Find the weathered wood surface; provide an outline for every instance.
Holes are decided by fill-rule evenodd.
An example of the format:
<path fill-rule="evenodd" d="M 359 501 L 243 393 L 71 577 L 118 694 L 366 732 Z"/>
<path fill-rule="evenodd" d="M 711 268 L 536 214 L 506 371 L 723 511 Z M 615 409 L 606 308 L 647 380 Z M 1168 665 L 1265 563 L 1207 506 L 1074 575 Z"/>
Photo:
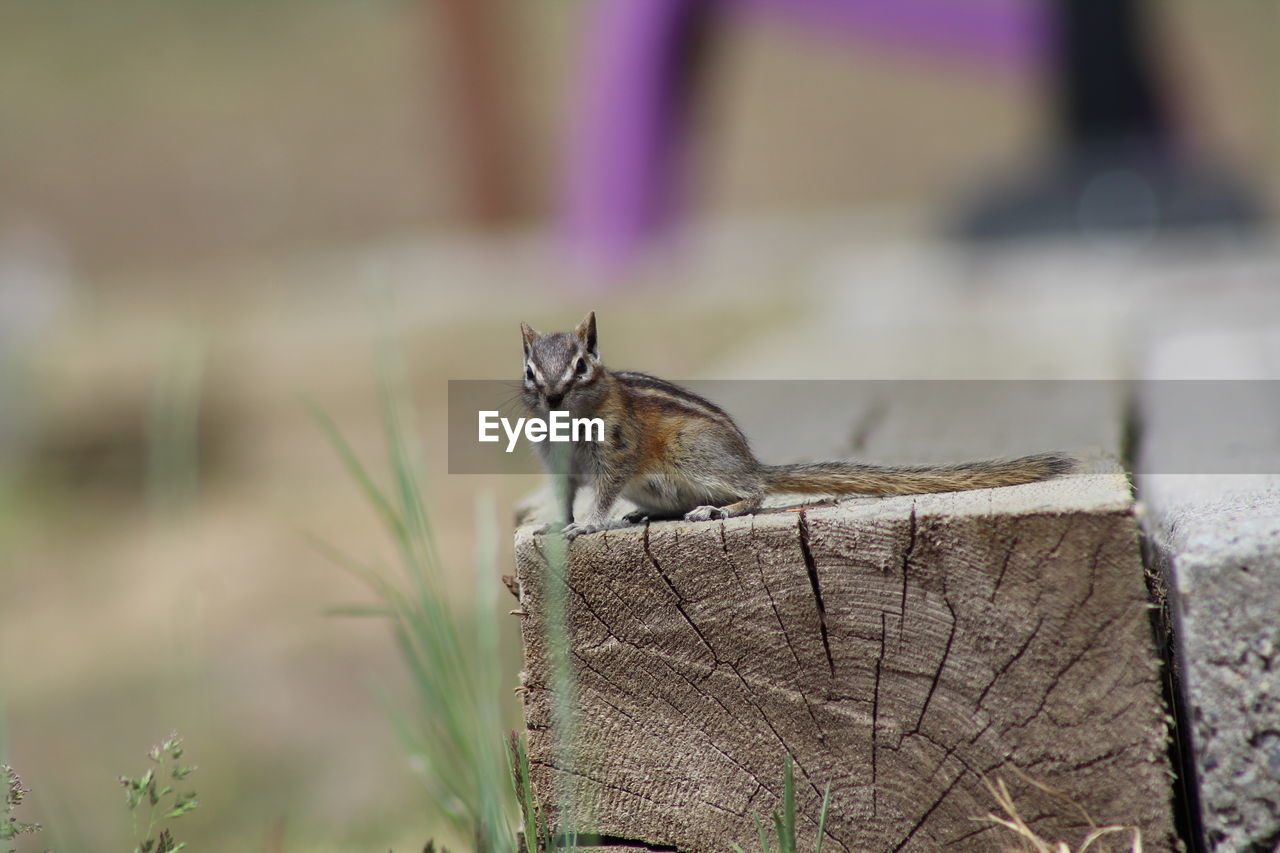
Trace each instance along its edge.
<path fill-rule="evenodd" d="M 1280 435 L 1280 329 L 1177 335 L 1153 347 L 1146 371 L 1153 382 L 1144 385 L 1141 496 L 1149 507 L 1148 523 L 1158 563 L 1171 575 L 1181 675 L 1200 786 L 1201 813 L 1207 844 L 1213 851 L 1274 850 L 1280 843 L 1280 658 Z M 1221 411 L 1206 411 L 1206 401 L 1216 395 L 1231 398 L 1233 419 L 1224 423 Z M 1171 379 L 1221 380 L 1191 394 Z M 1226 384 L 1231 379 L 1263 380 L 1246 387 Z"/>
<path fill-rule="evenodd" d="M 573 544 L 569 569 L 571 641 L 579 682 L 578 825 L 604 835 L 701 851 L 751 842 L 754 814 L 767 815 L 779 805 L 782 755 L 796 757 L 804 838 L 812 842 L 823 785 L 833 785 L 827 844 L 847 850 L 989 850 L 995 842 L 994 828 L 972 821 L 994 809 L 982 778 L 1004 778 L 1046 837 L 1078 838 L 1087 830 L 1077 810 L 1048 801 L 1018 777 L 1015 768 L 1064 793 L 1096 821 L 1138 824 L 1150 850 L 1171 847 L 1164 718 L 1134 520 L 1124 477 L 1107 473 L 979 493 L 865 501 L 702 524 L 668 523 L 586 537 Z M 525 529 L 516 540 L 526 617 L 527 716 L 536 783 L 542 793 L 555 790 L 541 613 L 544 567 L 538 540 Z"/>
<path fill-rule="evenodd" d="M 898 462 L 934 462 L 1057 449 L 1095 454 L 1093 469 L 1055 482 L 959 494 L 847 501 L 784 511 L 785 497 L 757 516 L 703 524 L 661 523 L 585 537 L 573 544 L 569 561 L 571 645 L 579 679 L 576 718 L 582 751 L 571 774 L 559 770 L 551 740 L 540 542 L 527 526 L 516 533 L 516 556 L 523 593 L 527 719 L 536 788 L 549 809 L 559 780 L 571 779 L 577 790 L 575 825 L 620 842 L 708 852 L 757 847 L 754 820 L 780 807 L 782 755 L 796 757 L 802 849 L 813 844 L 822 787 L 833 786 L 826 850 L 993 850 L 1015 839 L 973 819 L 997 810 L 982 777 L 1007 781 L 1024 817 L 1047 838 L 1078 845 L 1092 821 L 1138 825 L 1147 851 L 1174 848 L 1166 715 L 1131 491 L 1114 460 L 1123 442 L 1125 404 L 1118 385 L 1049 384 L 1030 388 L 1022 418 L 971 405 L 990 385 L 885 387 L 886 396 L 791 400 L 744 387 L 738 399 L 717 399 L 741 421 L 761 458 L 769 462 L 847 457 Z M 931 377 L 1120 377 L 1122 319 L 1094 309 L 1112 295 L 1055 289 L 1028 294 L 1016 267 L 971 290 L 946 286 L 846 289 L 834 273 L 829 312 L 735 357 L 725 376 Z M 1024 780 L 1022 773 L 1065 794 L 1053 798 Z"/>

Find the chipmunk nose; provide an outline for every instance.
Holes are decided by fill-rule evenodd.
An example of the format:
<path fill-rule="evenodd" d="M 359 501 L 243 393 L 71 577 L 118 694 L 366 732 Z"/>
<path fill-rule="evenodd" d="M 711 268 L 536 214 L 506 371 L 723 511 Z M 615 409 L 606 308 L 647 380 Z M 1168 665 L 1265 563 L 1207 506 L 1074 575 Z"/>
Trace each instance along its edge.
<path fill-rule="evenodd" d="M 558 409 L 562 402 L 564 396 L 563 392 L 558 394 L 548 394 L 546 397 L 547 404 L 549 409 Z"/>

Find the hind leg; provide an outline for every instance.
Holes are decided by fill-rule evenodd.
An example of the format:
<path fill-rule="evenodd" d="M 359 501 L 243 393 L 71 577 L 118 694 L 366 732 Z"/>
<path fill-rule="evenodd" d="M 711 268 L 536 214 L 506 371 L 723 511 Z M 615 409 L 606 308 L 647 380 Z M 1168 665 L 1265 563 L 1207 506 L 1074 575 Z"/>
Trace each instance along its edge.
<path fill-rule="evenodd" d="M 684 515 L 684 519 L 690 521 L 704 521 L 734 517 L 753 513 L 759 509 L 763 501 L 763 493 L 755 493 L 740 500 L 721 507 L 707 505 L 699 506 L 688 512 Z"/>

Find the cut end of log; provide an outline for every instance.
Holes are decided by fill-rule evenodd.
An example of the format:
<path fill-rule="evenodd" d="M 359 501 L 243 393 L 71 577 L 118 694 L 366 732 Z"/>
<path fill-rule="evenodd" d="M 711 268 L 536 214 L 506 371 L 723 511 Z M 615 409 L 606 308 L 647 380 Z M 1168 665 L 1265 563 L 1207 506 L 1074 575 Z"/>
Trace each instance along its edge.
<path fill-rule="evenodd" d="M 527 673 L 525 704 L 534 787 L 556 823 L 658 849 L 716 851 L 755 844 L 755 822 L 781 807 L 783 756 L 795 759 L 800 846 L 813 846 L 824 786 L 832 786 L 824 846 L 833 850 L 988 850 L 1006 841 L 997 825 L 976 820 L 998 809 L 987 782 L 1002 781 L 1036 833 L 1077 845 L 1094 823 L 1138 826 L 1147 850 L 1174 849 L 1166 720 L 1130 488 L 1115 464 L 1093 460 L 1079 473 L 1039 483 L 979 491 L 784 507 L 726 521 L 654 523 L 580 537 L 570 545 L 567 568 L 569 644 L 576 676 L 575 751 L 568 761 L 553 743 L 551 683 L 545 620 L 546 566 L 542 539 L 524 526 L 516 536 Z"/>

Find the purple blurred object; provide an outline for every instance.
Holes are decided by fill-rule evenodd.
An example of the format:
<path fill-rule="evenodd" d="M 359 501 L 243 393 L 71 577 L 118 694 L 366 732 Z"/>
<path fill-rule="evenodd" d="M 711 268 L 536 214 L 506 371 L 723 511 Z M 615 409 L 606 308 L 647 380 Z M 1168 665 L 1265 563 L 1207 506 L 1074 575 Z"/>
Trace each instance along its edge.
<path fill-rule="evenodd" d="M 770 15 L 825 34 L 863 37 L 878 46 L 893 45 L 913 48 L 932 58 L 967 60 L 1006 72 L 1024 73 L 1036 67 L 1045 54 L 1047 38 L 1043 5 L 1027 0 L 598 0 L 589 34 L 584 90 L 579 100 L 567 169 L 566 228 L 572 254 L 604 272 L 623 270 L 672 218 L 682 184 L 685 128 L 692 85 L 694 48 L 705 30 L 719 22 L 714 16 L 728 12 Z"/>
<path fill-rule="evenodd" d="M 989 66 L 998 70 L 1020 72 L 1035 68 L 1046 53 L 1046 18 L 1042 4 L 1025 0 L 734 0 L 736 5 L 748 10 L 783 18 L 821 33 L 862 38 L 881 46 L 905 47 L 932 59 L 958 60 Z"/>
<path fill-rule="evenodd" d="M 674 206 L 686 96 L 688 63 L 680 61 L 700 20 L 714 4 L 709 0 L 600 0 L 590 29 L 583 88 L 578 102 L 567 172 L 567 228 L 571 247 L 590 261 L 610 268 L 627 263 L 647 238 L 658 232 Z"/>

